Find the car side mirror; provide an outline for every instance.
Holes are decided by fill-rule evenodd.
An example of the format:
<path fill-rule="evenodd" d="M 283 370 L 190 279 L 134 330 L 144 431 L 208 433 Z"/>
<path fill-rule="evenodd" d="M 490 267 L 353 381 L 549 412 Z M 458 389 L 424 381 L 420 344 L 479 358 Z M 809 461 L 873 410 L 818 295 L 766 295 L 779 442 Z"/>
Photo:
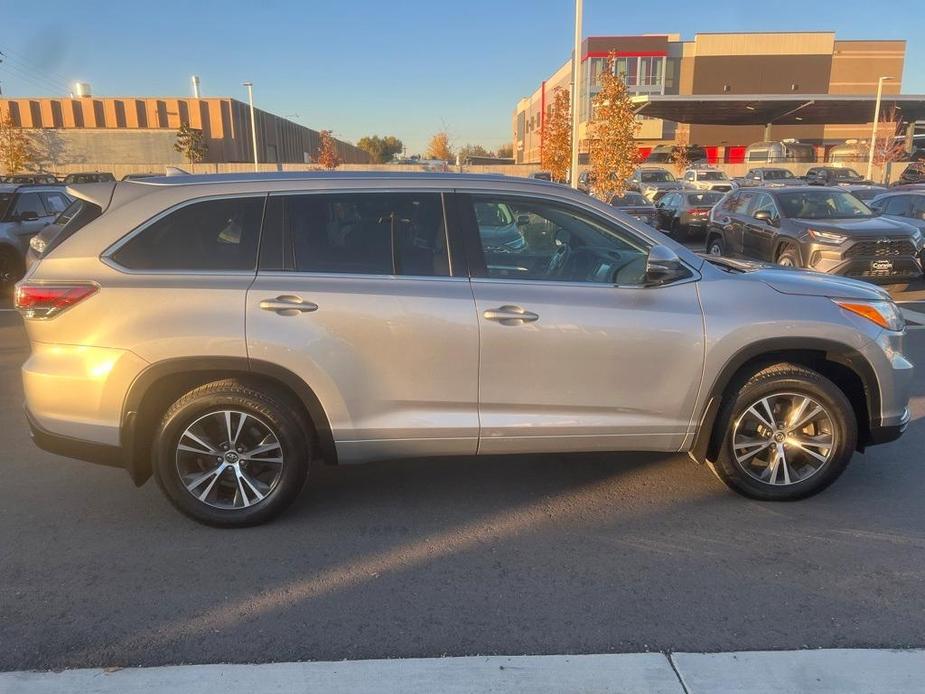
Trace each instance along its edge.
<path fill-rule="evenodd" d="M 529 219 L 528 215 L 518 215 L 516 219 L 516 226 L 523 227 L 529 225 Z"/>
<path fill-rule="evenodd" d="M 681 260 L 673 250 L 663 245 L 655 245 L 649 251 L 646 261 L 645 282 L 646 286 L 655 286 L 662 285 L 687 276 L 688 272 Z"/>
<path fill-rule="evenodd" d="M 762 221 L 770 225 L 775 225 L 775 221 L 771 214 L 771 212 L 767 210 L 759 210 L 754 213 L 753 218 L 758 221 Z"/>
<path fill-rule="evenodd" d="M 30 221 L 34 221 L 38 219 L 38 214 L 34 211 L 28 210 L 24 211 L 17 216 L 17 221 L 23 222 Z"/>

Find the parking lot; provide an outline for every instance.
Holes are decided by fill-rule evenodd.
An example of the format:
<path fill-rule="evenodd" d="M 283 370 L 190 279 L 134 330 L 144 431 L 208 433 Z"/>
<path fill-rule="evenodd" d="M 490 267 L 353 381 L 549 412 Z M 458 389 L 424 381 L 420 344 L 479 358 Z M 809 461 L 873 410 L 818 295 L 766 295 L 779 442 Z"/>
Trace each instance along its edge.
<path fill-rule="evenodd" d="M 925 441 L 925 376 L 918 372 L 911 405 L 914 422 L 903 439 L 859 455 L 839 482 L 818 497 L 792 504 L 757 503 L 737 496 L 685 456 L 642 454 L 412 460 L 319 470 L 291 512 L 272 524 L 243 531 L 220 531 L 201 526 L 176 513 L 152 482 L 137 490 L 123 471 L 57 458 L 32 446 L 23 414 L 19 368 L 29 350 L 18 314 L 0 310 L 0 424 L 5 452 L 0 505 L 0 670 L 159 664 L 489 654 L 597 653 L 654 650 L 727 650 L 835 647 L 898 647 L 919 645 L 925 628 L 925 506 L 922 502 L 925 474 L 920 452 Z M 925 332 L 914 328 L 908 335 L 912 360 L 925 364 Z M 897 293 L 899 300 L 925 299 L 925 292 L 913 287 Z M 925 319 L 925 303 L 905 305 Z"/>

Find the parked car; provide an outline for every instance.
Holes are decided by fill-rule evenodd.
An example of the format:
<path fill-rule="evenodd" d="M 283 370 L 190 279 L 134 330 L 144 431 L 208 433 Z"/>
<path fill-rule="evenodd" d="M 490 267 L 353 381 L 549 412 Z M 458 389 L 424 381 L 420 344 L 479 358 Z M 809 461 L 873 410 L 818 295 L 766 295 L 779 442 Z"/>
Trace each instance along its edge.
<path fill-rule="evenodd" d="M 589 170 L 580 172 L 578 180 L 577 187 L 582 193 L 590 194 L 593 182 L 593 173 Z"/>
<path fill-rule="evenodd" d="M 865 203 L 889 189 L 885 186 L 870 184 L 839 184 L 839 187 L 851 193 L 860 200 Z"/>
<path fill-rule="evenodd" d="M 155 177 L 165 175 L 161 173 L 149 172 L 138 172 L 126 174 L 122 177 L 122 181 L 138 180 Z"/>
<path fill-rule="evenodd" d="M 15 294 L 33 350 L 22 370 L 27 417 L 36 445 L 55 453 L 126 468 L 138 486 L 153 475 L 176 508 L 206 524 L 241 527 L 266 521 L 290 505 L 302 489 L 314 460 L 337 464 L 399 457 L 616 450 L 684 451 L 708 465 L 728 486 L 747 496 L 770 501 L 800 499 L 826 488 L 843 472 L 855 449 L 895 439 L 908 427 L 913 365 L 903 356 L 904 318 L 887 293 L 871 285 L 779 269 L 733 268 L 723 259 L 706 260 L 608 205 L 561 186 L 510 177 L 360 172 L 187 176 L 72 188 L 89 205 L 64 226 L 69 236 L 33 267 Z M 506 205 L 515 219 L 556 229 L 555 239 L 512 253 L 485 242 L 476 211 L 477 204 Z"/>
<path fill-rule="evenodd" d="M 896 190 L 882 193 L 873 198 L 868 204 L 872 209 L 880 213 L 883 217 L 910 224 L 918 229 L 921 233 L 925 235 L 925 189 L 921 190 Z"/>
<path fill-rule="evenodd" d="M 25 257 L 31 238 L 53 221 L 55 217 L 69 205 L 71 200 L 62 186 L 38 185 L 0 184 L 0 291 L 5 291 L 21 278 L 25 270 Z"/>
<path fill-rule="evenodd" d="M 58 179 L 53 174 L 18 174 L 5 177 L 4 182 L 15 184 L 50 184 L 54 185 L 59 183 Z"/>
<path fill-rule="evenodd" d="M 742 179 L 735 179 L 739 186 L 751 187 L 758 186 L 764 186 L 777 187 L 799 185 L 805 185 L 805 181 L 797 177 L 789 170 L 784 168 L 766 167 L 750 169 Z"/>
<path fill-rule="evenodd" d="M 104 172 L 82 172 L 69 174 L 64 179 L 64 184 L 68 185 L 75 184 L 112 182 L 116 180 L 112 173 Z"/>
<path fill-rule="evenodd" d="M 857 171 L 852 168 L 831 166 L 811 167 L 806 173 L 804 178 L 807 184 L 812 185 L 832 186 L 835 185 L 872 185 L 873 182 L 863 178 Z"/>
<path fill-rule="evenodd" d="M 667 192 L 671 190 L 681 190 L 682 184 L 667 169 L 656 167 L 641 167 L 636 169 L 627 183 L 626 188 L 628 190 L 642 193 L 645 197 L 654 202 Z"/>
<path fill-rule="evenodd" d="M 675 151 L 675 145 L 658 145 L 652 149 L 645 160 L 647 164 L 664 163 L 674 163 L 675 159 L 674 155 Z M 685 146 L 686 161 L 692 163 L 706 163 L 708 159 L 706 151 L 702 146 L 694 144 Z"/>
<path fill-rule="evenodd" d="M 615 195 L 610 199 L 610 204 L 621 211 L 634 217 L 638 220 L 647 224 L 655 226 L 657 219 L 657 213 L 655 205 L 648 199 L 640 193 L 631 191 L 627 191 L 620 195 Z"/>
<path fill-rule="evenodd" d="M 682 177 L 682 184 L 685 189 L 698 190 L 706 190 L 723 192 L 727 192 L 738 186 L 737 184 L 730 180 L 725 172 L 717 169 L 706 167 L 698 167 L 686 170 Z"/>
<path fill-rule="evenodd" d="M 909 164 L 900 175 L 896 185 L 913 185 L 925 183 L 925 163 L 915 162 Z"/>
<path fill-rule="evenodd" d="M 765 141 L 753 143 L 746 148 L 745 162 L 749 164 L 816 162 L 815 148 L 809 144 L 801 143 L 793 138 L 776 141 Z"/>
<path fill-rule="evenodd" d="M 720 192 L 710 191 L 678 191 L 665 194 L 656 204 L 658 212 L 657 228 L 666 230 L 669 235 L 679 241 L 687 237 L 705 233 L 709 223 L 709 214 L 714 205 L 722 199 L 724 194 Z"/>
<path fill-rule="evenodd" d="M 839 187 L 795 187 L 791 188 L 754 188 L 731 193 L 712 210 L 707 241 L 707 252 L 712 255 L 743 257 L 791 267 L 803 268 L 872 281 L 901 281 L 919 277 L 923 274 L 920 259 L 923 243 L 922 233 L 910 225 L 879 216 L 849 192 Z"/>

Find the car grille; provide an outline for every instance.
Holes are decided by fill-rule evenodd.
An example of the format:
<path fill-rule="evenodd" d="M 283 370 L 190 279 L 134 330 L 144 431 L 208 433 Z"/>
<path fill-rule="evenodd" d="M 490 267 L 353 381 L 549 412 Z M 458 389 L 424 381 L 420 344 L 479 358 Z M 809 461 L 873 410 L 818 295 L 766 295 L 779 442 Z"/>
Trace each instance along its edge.
<path fill-rule="evenodd" d="M 887 239 L 864 241 L 857 242 L 850 246 L 844 253 L 844 258 L 863 257 L 880 257 L 915 256 L 915 249 L 914 244 L 909 240 L 904 238 L 902 239 Z"/>

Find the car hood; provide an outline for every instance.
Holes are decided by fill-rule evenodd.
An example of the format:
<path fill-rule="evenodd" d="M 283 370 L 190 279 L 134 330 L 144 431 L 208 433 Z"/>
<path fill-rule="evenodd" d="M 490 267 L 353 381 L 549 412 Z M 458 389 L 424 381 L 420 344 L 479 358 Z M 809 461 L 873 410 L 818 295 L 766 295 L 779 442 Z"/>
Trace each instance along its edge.
<path fill-rule="evenodd" d="M 864 236 L 891 235 L 912 235 L 915 231 L 911 225 L 881 216 L 858 219 L 813 219 L 791 218 L 792 222 L 802 228 L 807 229 L 811 228 L 826 231 L 832 231 Z"/>
<path fill-rule="evenodd" d="M 736 259 L 707 257 L 708 261 L 740 271 L 743 279 L 762 282 L 776 291 L 785 294 L 875 301 L 891 299 L 889 293 L 875 285 L 861 281 L 839 276 L 799 269 L 792 269 L 770 264 Z"/>

